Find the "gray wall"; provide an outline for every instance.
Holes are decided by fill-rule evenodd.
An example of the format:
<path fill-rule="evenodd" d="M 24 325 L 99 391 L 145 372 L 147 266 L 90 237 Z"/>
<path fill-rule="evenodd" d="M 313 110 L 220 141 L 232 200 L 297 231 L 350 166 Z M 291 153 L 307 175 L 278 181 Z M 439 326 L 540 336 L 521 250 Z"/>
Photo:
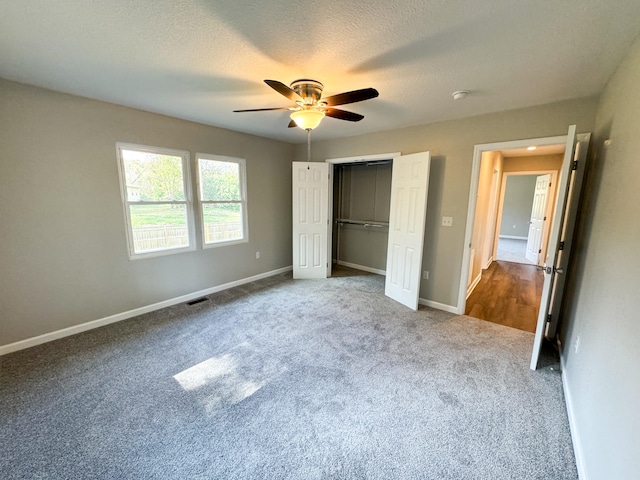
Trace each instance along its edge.
<path fill-rule="evenodd" d="M 606 87 L 598 109 L 590 167 L 587 176 L 570 277 L 567 314 L 568 320 L 562 330 L 565 383 L 569 393 L 568 402 L 574 415 L 578 436 L 584 455 L 584 465 L 589 479 L 631 479 L 640 476 L 640 348 L 638 344 L 640 337 L 640 150 L 638 144 L 640 125 L 640 37 Z M 603 145 L 606 139 L 612 140 L 610 146 Z"/>
<path fill-rule="evenodd" d="M 291 265 L 291 163 L 294 147 L 288 144 L 68 95 L 0 80 L 0 346 L 119 313 L 232 281 Z M 116 141 L 189 150 L 193 167 L 196 152 L 242 157 L 247 160 L 249 243 L 132 261 L 128 259 L 115 149 Z M 261 251 L 261 260 L 255 260 L 255 251 Z"/>
<path fill-rule="evenodd" d="M 501 223 L 500 228 L 500 235 L 524 237 L 528 236 L 530 220 L 537 175 L 511 175 L 506 177 L 506 182 Z"/>
<path fill-rule="evenodd" d="M 423 270 L 430 270 L 430 280 L 421 282 L 420 297 L 447 305 L 457 306 L 463 254 L 465 230 L 474 144 L 479 144 L 547 136 L 566 135 L 569 124 L 577 124 L 578 132 L 589 132 L 593 130 L 597 103 L 597 98 L 586 98 L 456 120 L 325 141 L 312 142 L 312 156 L 315 162 L 327 159 L 399 151 L 406 154 L 429 150 L 432 154 L 423 263 Z M 296 145 L 295 157 L 301 161 L 306 160 L 306 144 Z M 453 227 L 441 227 L 441 216 L 453 216 Z"/>

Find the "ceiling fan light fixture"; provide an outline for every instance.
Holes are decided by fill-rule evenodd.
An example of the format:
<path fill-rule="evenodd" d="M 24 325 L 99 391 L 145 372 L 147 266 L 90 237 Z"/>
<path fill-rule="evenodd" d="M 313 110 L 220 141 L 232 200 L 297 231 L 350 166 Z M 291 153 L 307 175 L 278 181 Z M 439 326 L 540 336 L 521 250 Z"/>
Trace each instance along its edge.
<path fill-rule="evenodd" d="M 322 111 L 311 109 L 304 109 L 291 113 L 290 118 L 295 122 L 297 126 L 305 130 L 312 130 L 318 126 L 326 114 Z"/>

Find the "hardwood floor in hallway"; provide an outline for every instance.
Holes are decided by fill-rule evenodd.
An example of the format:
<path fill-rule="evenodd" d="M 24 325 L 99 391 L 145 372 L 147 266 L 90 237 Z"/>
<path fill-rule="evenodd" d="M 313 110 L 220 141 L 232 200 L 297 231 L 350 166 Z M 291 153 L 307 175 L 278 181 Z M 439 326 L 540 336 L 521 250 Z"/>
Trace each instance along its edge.
<path fill-rule="evenodd" d="M 495 261 L 483 272 L 481 280 L 467 300 L 465 314 L 480 319 L 530 332 L 535 332 L 544 276 L 543 272 L 537 270 L 535 265 L 527 265 L 502 261 Z"/>

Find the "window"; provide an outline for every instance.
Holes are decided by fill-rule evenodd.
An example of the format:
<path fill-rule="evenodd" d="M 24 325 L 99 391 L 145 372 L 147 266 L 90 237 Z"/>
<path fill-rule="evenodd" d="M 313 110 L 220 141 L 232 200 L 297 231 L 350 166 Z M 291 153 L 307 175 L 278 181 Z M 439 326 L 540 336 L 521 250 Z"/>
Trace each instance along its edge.
<path fill-rule="evenodd" d="M 246 203 L 245 160 L 234 158 L 201 154 L 197 154 L 199 198 L 201 207 L 201 217 L 204 247 L 211 247 L 244 242 L 248 242 Z"/>
<path fill-rule="evenodd" d="M 189 160 L 189 152 L 117 143 L 117 151 L 122 197 L 126 218 L 129 255 L 131 259 L 168 254 L 195 249 L 193 223 L 193 212 L 188 164 Z"/>

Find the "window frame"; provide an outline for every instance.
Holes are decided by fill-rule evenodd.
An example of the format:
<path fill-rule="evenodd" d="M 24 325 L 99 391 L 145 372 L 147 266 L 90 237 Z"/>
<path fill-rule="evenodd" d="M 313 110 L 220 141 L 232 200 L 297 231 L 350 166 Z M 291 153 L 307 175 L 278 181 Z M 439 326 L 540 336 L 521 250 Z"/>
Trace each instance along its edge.
<path fill-rule="evenodd" d="M 202 248 L 204 249 L 221 247 L 245 243 L 249 243 L 248 212 L 248 204 L 246 178 L 246 159 L 214 154 L 200 153 L 196 153 L 196 162 L 195 162 L 197 185 L 197 200 L 200 212 L 200 218 L 199 223 L 202 236 Z M 241 200 L 203 200 L 203 194 L 200 167 L 200 160 L 234 163 L 238 165 L 239 179 L 239 187 Z M 243 229 L 243 238 L 225 241 L 206 243 L 204 215 L 204 204 L 235 203 L 240 204 L 241 212 L 241 221 Z"/>
<path fill-rule="evenodd" d="M 197 246 L 196 239 L 191 174 L 189 151 L 120 142 L 116 142 L 117 161 L 122 202 L 125 220 L 128 255 L 130 260 L 135 260 L 182 253 L 196 250 Z M 160 155 L 169 155 L 182 158 L 182 176 L 185 201 L 129 201 L 126 180 L 124 160 L 122 153 L 123 149 Z M 135 251 L 130 205 L 185 205 L 186 210 L 187 232 L 188 245 L 184 247 L 170 248 L 139 253 Z"/>

